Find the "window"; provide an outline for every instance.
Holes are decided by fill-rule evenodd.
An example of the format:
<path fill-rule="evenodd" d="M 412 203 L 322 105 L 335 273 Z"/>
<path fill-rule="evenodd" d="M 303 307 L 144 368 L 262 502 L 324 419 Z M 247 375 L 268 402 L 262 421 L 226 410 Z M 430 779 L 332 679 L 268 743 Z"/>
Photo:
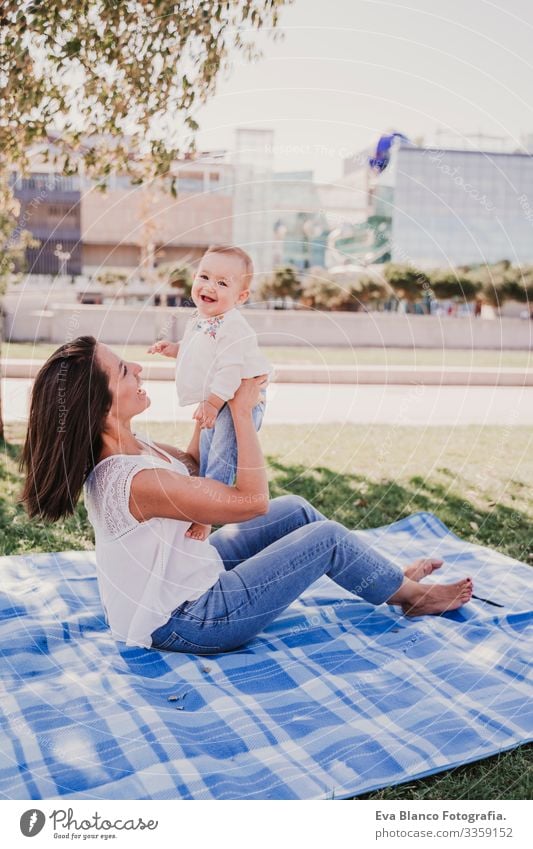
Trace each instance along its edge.
<path fill-rule="evenodd" d="M 181 172 L 178 176 L 178 191 L 187 192 L 202 192 L 204 187 L 204 175 L 200 172 L 189 172 Z"/>

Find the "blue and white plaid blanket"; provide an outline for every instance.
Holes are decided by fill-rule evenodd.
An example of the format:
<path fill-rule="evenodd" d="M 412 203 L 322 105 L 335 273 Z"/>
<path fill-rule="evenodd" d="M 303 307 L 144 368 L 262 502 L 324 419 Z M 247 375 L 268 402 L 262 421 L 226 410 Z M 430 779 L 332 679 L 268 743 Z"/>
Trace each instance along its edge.
<path fill-rule="evenodd" d="M 398 608 L 373 607 L 353 597 L 324 577 L 243 650 L 219 656 L 203 657 L 127 647 L 113 641 L 103 619 L 96 583 L 93 554 L 84 552 L 5 557 L 1 559 L 0 643 L 2 695 L 0 797 L 6 799 L 313 799 L 342 798 L 427 775 L 517 746 L 532 739 L 533 705 L 529 671 L 533 610 L 531 569 L 496 552 L 460 541 L 433 514 L 419 513 L 385 528 L 357 533 L 402 565 L 421 555 L 438 554 L 447 560 L 440 573 L 448 580 L 471 574 L 477 594 L 488 601 L 473 601 L 459 611 L 438 617 L 404 618 Z"/>

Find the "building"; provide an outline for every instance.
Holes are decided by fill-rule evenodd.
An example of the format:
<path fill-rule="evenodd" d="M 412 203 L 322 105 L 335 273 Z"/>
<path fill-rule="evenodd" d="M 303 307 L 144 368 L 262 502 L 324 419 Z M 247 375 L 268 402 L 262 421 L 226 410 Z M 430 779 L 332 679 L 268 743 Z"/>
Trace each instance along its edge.
<path fill-rule="evenodd" d="M 273 258 L 274 268 L 289 265 L 299 270 L 304 271 L 314 266 L 323 266 L 325 261 L 325 240 L 327 225 L 322 211 L 318 186 L 313 182 L 313 171 L 299 171 L 295 172 L 276 172 L 273 176 L 273 206 L 274 220 L 273 231 L 275 239 Z"/>
<path fill-rule="evenodd" d="M 342 175 L 339 180 L 339 187 L 352 194 L 352 216 L 346 219 L 331 232 L 329 241 L 328 264 L 335 266 L 353 262 L 363 265 L 386 262 L 390 260 L 390 204 L 392 196 L 392 168 L 385 174 L 380 174 L 379 182 L 370 164 L 374 157 L 375 152 L 373 148 L 369 147 L 344 160 Z"/>
<path fill-rule="evenodd" d="M 30 232 L 39 243 L 37 247 L 28 248 L 26 252 L 26 271 L 32 274 L 51 275 L 63 274 L 80 275 L 82 268 L 80 190 L 80 182 L 77 176 L 63 176 L 47 171 L 43 167 L 24 177 L 13 174 L 12 183 L 14 194 L 20 204 L 19 227 Z"/>
<path fill-rule="evenodd" d="M 249 253 L 253 261 L 256 274 L 255 283 L 262 275 L 271 271 L 273 266 L 274 237 L 273 233 L 274 225 L 272 187 L 274 133 L 270 129 L 246 128 L 236 128 L 234 149 L 232 158 L 233 168 L 233 241 Z"/>
<path fill-rule="evenodd" d="M 365 262 L 391 261 L 430 267 L 443 267 L 492 263 L 506 259 L 517 265 L 533 263 L 533 155 L 524 152 L 417 146 L 400 137 L 389 135 L 379 140 L 390 140 L 385 157 L 361 155 L 345 162 L 345 177 L 359 194 L 366 185 L 367 201 L 366 223 L 348 234 L 341 247 L 350 258 Z"/>
<path fill-rule="evenodd" d="M 152 184 L 134 185 L 126 175 L 110 175 L 105 192 L 94 181 L 77 176 L 63 177 L 55 173 L 42 149 L 31 153 L 31 174 L 25 178 L 14 176 L 15 193 L 21 205 L 20 224 L 40 241 L 40 248 L 27 251 L 27 269 L 30 274 L 94 276 L 103 271 L 112 270 L 136 276 L 148 276 L 162 264 L 195 264 L 210 244 L 240 244 L 250 253 L 259 272 L 272 271 L 274 243 L 272 197 L 273 131 L 238 128 L 234 150 L 200 153 L 192 160 L 176 162 L 173 171 L 176 181 L 177 197 L 173 197 L 165 186 Z"/>
<path fill-rule="evenodd" d="M 344 161 L 342 176 L 328 184 L 315 183 L 312 172 L 273 172 L 274 133 L 269 129 L 236 128 L 234 150 L 208 152 L 175 164 L 178 197 L 155 185 L 134 186 L 126 176 L 112 175 L 105 193 L 91 180 L 56 174 L 42 155 L 33 156 L 31 174 L 13 178 L 14 192 L 21 205 L 20 224 L 40 241 L 39 247 L 27 250 L 27 269 L 33 275 L 96 275 L 105 269 L 148 278 L 161 264 L 195 264 L 210 244 L 239 243 L 253 256 L 257 281 L 278 266 L 289 264 L 302 271 L 316 266 L 329 267 L 352 263 L 365 266 L 390 261 L 440 267 L 497 262 L 506 258 L 514 264 L 533 264 L 533 155 L 528 152 L 532 138 L 525 138 L 522 153 L 509 149 L 509 140 L 485 139 L 494 149 L 479 149 L 483 139 L 477 138 L 467 150 L 464 139 L 439 137 L 439 144 L 431 147 L 413 144 L 399 132 L 381 136 L 375 149 L 368 148 Z"/>
<path fill-rule="evenodd" d="M 506 259 L 517 265 L 533 263 L 533 217 L 526 214 L 526 203 L 533 207 L 533 156 L 528 154 L 406 147 L 400 146 L 397 152 L 391 212 L 391 255 L 393 260 L 404 261 L 407 256 L 420 265 L 451 266 L 493 263 Z"/>
<path fill-rule="evenodd" d="M 233 171 L 224 154 L 203 156 L 191 162 L 180 164 L 177 170 L 177 197 L 173 197 L 168 190 L 149 183 L 138 186 L 132 185 L 127 177 L 112 176 L 106 193 L 101 192 L 95 184 L 87 182 L 84 187 L 81 203 L 81 236 L 84 274 L 93 275 L 108 267 L 147 273 L 161 263 L 194 264 L 210 244 L 230 243 L 233 237 Z"/>

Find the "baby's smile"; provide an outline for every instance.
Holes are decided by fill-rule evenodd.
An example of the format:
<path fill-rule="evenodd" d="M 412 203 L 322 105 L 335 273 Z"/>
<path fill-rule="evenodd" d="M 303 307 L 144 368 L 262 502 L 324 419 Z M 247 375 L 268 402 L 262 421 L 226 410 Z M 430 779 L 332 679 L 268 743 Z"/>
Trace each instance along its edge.
<path fill-rule="evenodd" d="M 192 288 L 192 298 L 202 317 L 211 317 L 224 314 L 245 301 L 248 296 L 248 289 L 244 287 L 246 280 L 246 268 L 242 257 L 213 251 L 205 254 L 199 265 Z"/>

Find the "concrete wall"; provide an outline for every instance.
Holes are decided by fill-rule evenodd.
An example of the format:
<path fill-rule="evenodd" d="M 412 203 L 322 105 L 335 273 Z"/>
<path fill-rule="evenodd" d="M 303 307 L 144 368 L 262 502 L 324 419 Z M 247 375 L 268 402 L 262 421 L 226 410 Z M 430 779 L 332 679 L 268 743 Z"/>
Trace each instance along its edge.
<path fill-rule="evenodd" d="M 511 318 L 482 319 L 391 314 L 257 310 L 244 310 L 244 315 L 258 335 L 260 343 L 265 346 L 318 346 L 425 348 L 500 349 L 530 350 L 532 346 L 533 321 Z M 155 307 L 99 306 L 71 304 L 47 304 L 45 311 L 6 304 L 6 336 L 13 341 L 49 341 L 59 344 L 78 335 L 91 334 L 108 344 L 147 344 L 163 336 L 177 340 L 183 335 L 186 322 L 191 315 L 191 310 Z"/>
<path fill-rule="evenodd" d="M 258 334 L 262 345 L 299 345 L 367 347 L 490 349 L 532 349 L 533 321 L 509 318 L 497 318 L 491 321 L 471 318 L 402 315 L 382 313 L 341 313 L 299 312 L 255 311 L 245 315 Z"/>
<path fill-rule="evenodd" d="M 152 307 L 146 307 L 141 310 L 137 307 L 121 307 L 77 305 L 73 307 L 55 307 L 51 325 L 51 342 L 59 344 L 78 335 L 93 335 L 106 344 L 148 344 L 159 338 L 176 338 L 176 310 L 169 310 Z M 186 320 L 184 316 L 183 326 Z"/>
<path fill-rule="evenodd" d="M 74 309 L 77 302 L 77 293 L 74 288 L 63 285 L 57 287 L 47 284 L 40 286 L 22 284 L 12 288 L 1 298 L 0 306 L 4 314 L 4 324 L 3 329 L 5 338 L 15 341 L 29 341 L 34 342 L 51 340 L 53 312 L 50 305 L 60 298 L 66 308 Z"/>

